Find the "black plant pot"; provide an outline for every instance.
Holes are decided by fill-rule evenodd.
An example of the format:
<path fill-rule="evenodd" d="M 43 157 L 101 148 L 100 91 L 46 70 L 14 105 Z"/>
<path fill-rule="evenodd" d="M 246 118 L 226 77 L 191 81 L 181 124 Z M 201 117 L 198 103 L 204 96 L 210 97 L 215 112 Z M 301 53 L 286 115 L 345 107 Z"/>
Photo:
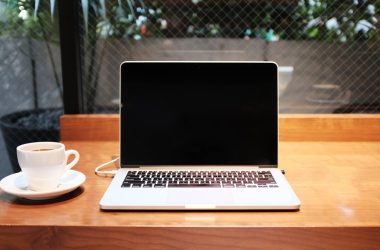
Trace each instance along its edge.
<path fill-rule="evenodd" d="M 3 135 L 4 140 L 12 168 L 15 173 L 21 170 L 18 164 L 17 157 L 16 147 L 22 144 L 31 142 L 42 141 L 60 141 L 59 128 L 59 118 L 63 113 L 62 109 L 55 108 L 53 109 L 39 109 L 22 111 L 9 114 L 0 118 L 0 125 Z"/>

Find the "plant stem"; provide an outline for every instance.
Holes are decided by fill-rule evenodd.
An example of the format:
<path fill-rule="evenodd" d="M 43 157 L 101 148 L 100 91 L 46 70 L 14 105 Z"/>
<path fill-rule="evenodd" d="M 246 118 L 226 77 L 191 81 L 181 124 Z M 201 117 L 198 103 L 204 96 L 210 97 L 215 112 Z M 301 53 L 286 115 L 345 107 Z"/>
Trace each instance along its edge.
<path fill-rule="evenodd" d="M 89 34 L 89 39 L 87 42 L 87 50 L 89 57 L 89 62 L 87 65 L 88 72 L 86 72 L 86 82 L 88 91 L 87 98 L 87 106 L 87 112 L 92 113 L 94 112 L 94 108 L 96 95 L 96 90 L 94 84 L 95 84 L 94 79 L 94 74 L 98 74 L 98 72 L 95 72 L 96 58 L 96 51 L 97 39 L 93 35 Z"/>
<path fill-rule="evenodd" d="M 108 39 L 104 39 L 103 45 L 101 51 L 99 60 L 96 66 L 96 75 L 94 81 L 94 89 L 96 90 L 98 86 L 99 77 L 100 69 L 101 62 L 103 61 L 104 54 Z"/>
<path fill-rule="evenodd" d="M 57 71 L 57 67 L 56 67 L 52 52 L 49 44 L 46 40 L 45 43 L 45 44 L 48 51 L 50 61 L 51 61 L 53 69 L 54 79 L 55 77 L 55 82 L 59 91 L 60 97 L 62 102 L 63 100 L 63 92 Z"/>
<path fill-rule="evenodd" d="M 38 89 L 36 78 L 36 71 L 34 55 L 30 37 L 27 38 L 30 57 L 32 73 L 32 79 L 33 93 L 33 97 L 34 107 L 35 109 L 39 108 L 38 101 Z"/>
<path fill-rule="evenodd" d="M 58 75 L 57 70 L 51 49 L 51 48 L 48 42 L 49 39 L 48 38 L 46 32 L 43 28 L 43 26 L 40 19 L 38 17 L 37 19 L 39 24 L 44 38 L 44 43 L 47 49 L 50 61 L 53 69 L 53 73 L 55 80 L 55 84 L 56 84 L 59 91 L 60 96 L 62 103 L 63 101 L 63 91 L 61 87 L 61 83 L 60 83 Z"/>
<path fill-rule="evenodd" d="M 97 57 L 97 46 L 99 39 L 100 35 L 98 34 L 96 29 L 99 17 L 94 13 L 90 13 L 88 23 L 88 31 L 86 39 L 86 44 L 85 57 L 89 62 L 86 61 L 85 84 L 87 92 L 86 97 L 86 112 L 90 113 L 94 113 L 95 109 L 95 106 L 97 91 L 99 76 L 100 72 L 99 71 L 103 57 L 106 44 L 103 44 L 100 54 L 100 58 Z M 91 8 L 90 11 L 94 11 Z"/>

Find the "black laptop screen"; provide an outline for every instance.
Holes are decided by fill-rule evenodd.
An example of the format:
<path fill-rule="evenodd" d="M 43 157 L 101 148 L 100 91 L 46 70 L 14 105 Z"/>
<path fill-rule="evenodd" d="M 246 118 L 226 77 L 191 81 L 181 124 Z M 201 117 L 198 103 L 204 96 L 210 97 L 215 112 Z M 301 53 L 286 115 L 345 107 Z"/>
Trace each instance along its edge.
<path fill-rule="evenodd" d="M 277 67 L 272 63 L 193 63 L 157 62 L 147 63 L 129 62 L 121 65 L 121 165 L 276 165 L 278 150 L 278 124 Z"/>

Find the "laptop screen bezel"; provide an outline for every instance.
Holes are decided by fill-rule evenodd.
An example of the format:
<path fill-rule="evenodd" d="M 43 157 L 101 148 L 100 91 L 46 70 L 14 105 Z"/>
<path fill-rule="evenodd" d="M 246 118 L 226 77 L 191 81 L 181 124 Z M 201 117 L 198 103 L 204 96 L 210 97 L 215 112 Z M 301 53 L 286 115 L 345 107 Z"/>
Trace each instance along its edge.
<path fill-rule="evenodd" d="M 273 73 L 276 75 L 270 76 L 276 78 L 277 91 L 276 96 L 277 96 L 276 101 L 276 119 L 277 135 L 276 148 L 275 159 L 273 159 L 273 164 L 254 164 L 256 165 L 248 164 L 235 164 L 232 166 L 254 166 L 268 168 L 277 168 L 278 166 L 279 123 L 278 120 L 279 109 L 278 82 L 278 66 L 275 62 L 269 61 L 125 61 L 120 64 L 119 89 L 119 97 L 120 103 L 119 108 L 120 124 L 119 122 L 120 154 L 120 167 L 125 168 L 133 168 L 146 166 L 153 167 L 160 167 L 164 165 L 160 164 L 149 164 L 145 165 L 141 164 L 137 165 L 131 164 L 127 164 L 125 156 L 126 153 L 125 146 L 127 142 L 126 141 L 123 134 L 123 129 L 125 121 L 122 119 L 125 115 L 126 110 L 123 107 L 123 103 L 126 103 L 126 100 L 122 100 L 124 96 L 122 91 L 124 91 L 123 84 L 125 81 L 123 71 L 127 70 L 126 68 L 128 64 L 142 64 L 141 68 L 145 64 L 155 64 L 176 63 L 187 64 L 185 63 L 198 64 L 216 64 L 214 63 L 233 64 L 246 63 L 258 65 L 263 64 L 272 64 L 274 69 Z M 189 166 L 187 165 L 166 165 L 165 163 L 164 167 Z M 191 164 L 191 166 L 208 166 L 206 165 L 201 165 Z M 229 166 L 227 165 L 220 165 L 212 164 L 212 166 Z"/>

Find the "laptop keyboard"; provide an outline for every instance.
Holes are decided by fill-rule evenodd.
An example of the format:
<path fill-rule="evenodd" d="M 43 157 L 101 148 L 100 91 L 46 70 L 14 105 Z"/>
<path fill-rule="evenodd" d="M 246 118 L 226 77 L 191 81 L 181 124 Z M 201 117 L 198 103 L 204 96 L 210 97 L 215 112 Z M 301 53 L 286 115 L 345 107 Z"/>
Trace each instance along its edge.
<path fill-rule="evenodd" d="M 184 187 L 189 188 L 189 187 L 226 188 L 279 188 L 270 171 L 129 171 L 126 176 L 121 187 L 128 188 L 180 188 Z"/>

